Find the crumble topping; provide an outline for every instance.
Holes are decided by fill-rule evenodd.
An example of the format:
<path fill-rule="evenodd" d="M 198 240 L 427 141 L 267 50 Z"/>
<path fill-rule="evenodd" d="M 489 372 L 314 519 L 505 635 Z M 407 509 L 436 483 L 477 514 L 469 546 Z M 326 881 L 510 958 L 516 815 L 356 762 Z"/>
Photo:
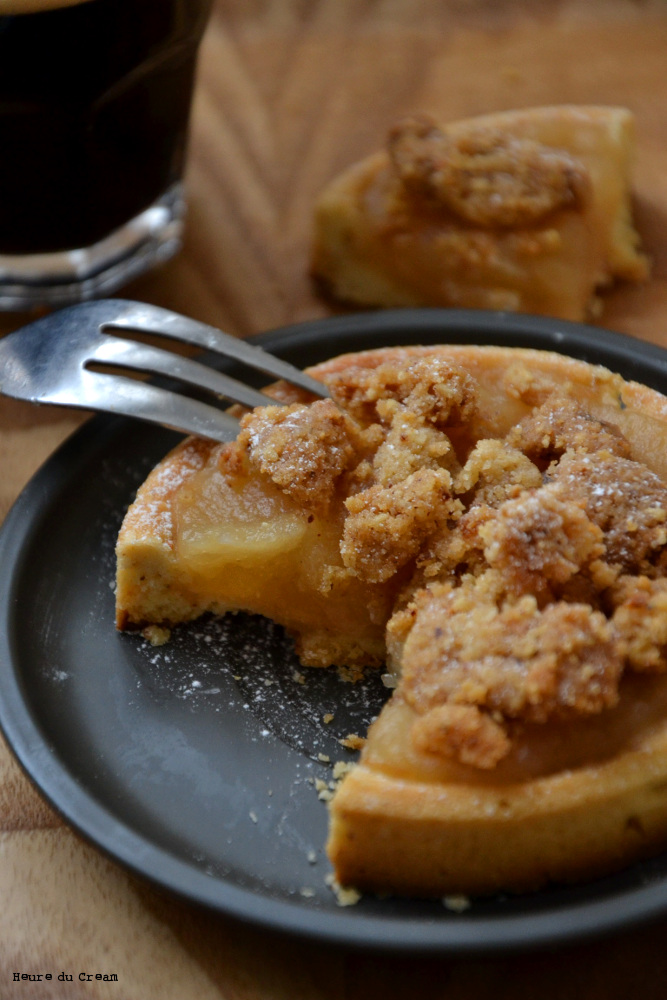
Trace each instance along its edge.
<path fill-rule="evenodd" d="M 598 713 L 617 704 L 623 671 L 662 671 L 667 663 L 667 579 L 663 579 L 667 536 L 667 487 L 656 474 L 632 457 L 630 445 L 616 425 L 596 417 L 554 384 L 534 380 L 528 372 L 511 372 L 517 398 L 533 408 L 504 438 L 478 437 L 482 423 L 473 379 L 452 367 L 423 360 L 415 364 L 341 373 L 332 386 L 333 397 L 362 423 L 382 425 L 384 437 L 366 467 L 366 486 L 347 498 L 341 550 L 349 570 L 377 580 L 412 567 L 412 579 L 386 628 L 390 665 L 398 676 L 396 692 L 418 712 L 411 737 L 417 750 L 479 768 L 492 768 L 511 751 L 513 731 L 518 725 Z M 463 424 L 470 428 L 469 445 L 455 430 Z"/>
<path fill-rule="evenodd" d="M 532 593 L 541 604 L 553 598 L 556 589 L 594 560 L 604 555 L 603 533 L 586 515 L 581 505 L 559 498 L 557 487 L 547 486 L 506 501 L 479 529 L 479 536 L 484 546 L 484 557 L 491 570 L 496 570 L 503 593 L 510 598 Z"/>
<path fill-rule="evenodd" d="M 405 408 L 398 408 L 392 417 L 389 428 L 376 451 L 372 461 L 372 477 L 375 482 L 388 486 L 405 479 L 420 468 L 445 468 L 454 473 L 458 471 L 458 460 L 450 439 L 446 434 L 424 421 L 415 411 Z"/>
<path fill-rule="evenodd" d="M 358 422 L 365 425 L 378 421 L 390 423 L 399 405 L 439 429 L 470 423 L 477 410 L 477 387 L 474 379 L 462 368 L 444 359 L 425 358 L 403 364 L 396 362 L 381 364 L 374 368 L 365 368 L 359 365 L 339 372 L 326 380 L 333 399 Z"/>
<path fill-rule="evenodd" d="M 477 126 L 454 138 L 447 134 L 429 116 L 419 115 L 401 120 L 390 132 L 388 142 L 389 155 L 397 175 L 408 193 L 451 211 L 467 223 L 481 227 L 516 228 L 532 225 L 560 208 L 580 209 L 589 201 L 591 190 L 591 179 L 585 166 L 567 152 L 527 139 L 514 138 L 497 129 Z"/>
<path fill-rule="evenodd" d="M 505 500 L 525 490 L 542 486 L 542 476 L 536 465 L 517 448 L 497 439 L 483 439 L 477 443 L 456 480 L 455 489 L 457 494 L 468 494 L 475 490 L 470 502 L 476 506 L 482 504 L 496 508 Z"/>
<path fill-rule="evenodd" d="M 412 740 L 417 749 L 423 752 L 443 756 L 455 757 L 462 763 L 484 769 L 491 769 L 508 753 L 511 745 L 507 732 L 489 715 L 481 712 L 476 706 L 450 703 L 445 703 L 428 710 L 413 727 Z"/>
<path fill-rule="evenodd" d="M 664 672 L 667 652 L 667 579 L 651 580 L 644 576 L 624 576 L 619 579 L 614 592 L 615 607 L 611 621 L 627 660 L 629 668 L 638 672 Z"/>
<path fill-rule="evenodd" d="M 373 582 L 385 581 L 417 554 L 425 540 L 458 511 L 460 505 L 450 496 L 451 476 L 446 470 L 420 469 L 395 485 L 387 487 L 376 485 L 348 498 L 345 503 L 349 513 L 345 521 L 341 549 L 344 564 L 355 574 Z"/>
<path fill-rule="evenodd" d="M 506 736 L 508 721 L 521 720 L 544 723 L 550 718 L 597 713 L 616 704 L 623 660 L 611 626 L 603 614 L 585 605 L 555 602 L 541 610 L 531 594 L 499 608 L 480 585 L 470 584 L 457 587 L 438 585 L 419 595 L 417 617 L 404 647 L 402 666 L 402 689 L 404 697 L 422 715 L 413 728 L 413 738 L 427 752 L 444 753 L 480 767 L 493 767 L 511 748 Z M 439 712 L 440 707 L 464 705 L 471 709 L 463 719 Z M 472 742 L 474 760 L 467 749 Z"/>
<path fill-rule="evenodd" d="M 641 572 L 653 577 L 664 572 L 665 546 L 667 539 L 667 485 L 653 472 L 641 463 L 603 451 L 592 454 L 580 454 L 567 453 L 549 472 L 554 482 L 561 485 L 563 495 L 573 500 L 585 502 L 586 516 L 604 532 L 607 561 L 616 566 L 623 572 Z"/>
<path fill-rule="evenodd" d="M 630 458 L 630 448 L 628 442 L 614 425 L 598 420 L 572 400 L 555 397 L 546 401 L 515 427 L 508 436 L 508 443 L 519 449 L 536 464 L 548 463 L 561 457 L 566 451 L 585 452 L 594 452 L 605 450 L 624 458 Z"/>
<path fill-rule="evenodd" d="M 624 672 L 663 672 L 667 666 L 667 483 L 633 456 L 630 444 L 616 425 L 588 411 L 569 384 L 559 386 L 522 368 L 505 372 L 504 385 L 521 418 L 505 433 L 493 436 L 474 377 L 452 362 L 427 356 L 368 366 L 361 360 L 327 378 L 332 400 L 259 408 L 244 418 L 233 461 L 250 463 L 306 510 L 327 511 L 334 502 L 340 522 L 339 564 L 323 568 L 322 587 L 342 589 L 353 579 L 388 587 L 368 609 L 373 620 L 385 624 L 389 675 L 395 698 L 405 700 L 416 714 L 410 735 L 417 752 L 491 770 L 511 752 L 515 735 L 526 725 L 598 714 L 618 704 Z M 326 629 L 298 636 L 297 650 L 305 664 L 345 663 L 339 640 Z"/>
<path fill-rule="evenodd" d="M 259 407 L 242 418 L 238 444 L 247 451 L 250 462 L 271 478 L 280 489 L 306 509 L 326 509 L 333 494 L 336 482 L 341 475 L 353 462 L 361 446 L 361 435 L 353 421 L 330 400 L 319 400 L 309 405 L 301 404 Z"/>

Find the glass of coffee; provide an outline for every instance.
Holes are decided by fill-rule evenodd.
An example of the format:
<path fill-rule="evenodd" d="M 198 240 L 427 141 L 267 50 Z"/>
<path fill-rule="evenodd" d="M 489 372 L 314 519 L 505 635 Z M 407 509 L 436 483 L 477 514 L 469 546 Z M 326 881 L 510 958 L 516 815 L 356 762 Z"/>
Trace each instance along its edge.
<path fill-rule="evenodd" d="M 41 305 L 62 305 L 107 294 L 176 252 L 180 247 L 184 206 L 182 179 L 192 90 L 198 48 L 212 0 L 0 0 L 0 309 L 23 309 Z"/>

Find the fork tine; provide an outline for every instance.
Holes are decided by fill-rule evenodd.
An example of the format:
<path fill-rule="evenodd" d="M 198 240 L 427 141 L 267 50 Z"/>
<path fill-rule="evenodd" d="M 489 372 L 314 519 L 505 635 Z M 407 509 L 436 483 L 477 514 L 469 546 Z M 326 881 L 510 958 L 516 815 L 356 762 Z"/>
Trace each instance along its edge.
<path fill-rule="evenodd" d="M 275 405 L 276 400 L 229 376 L 198 362 L 155 347 L 121 339 L 109 335 L 102 338 L 92 351 L 88 360 L 133 370 L 168 376 L 207 390 L 232 402 L 249 407 Z"/>
<path fill-rule="evenodd" d="M 118 315 L 111 320 L 105 321 L 100 325 L 105 329 L 130 330 L 160 335 L 204 348 L 245 364 L 275 378 L 283 379 L 320 397 L 328 397 L 329 393 L 325 386 L 299 369 L 251 344 L 208 325 L 155 306 L 123 300 L 109 300 L 118 308 Z"/>
<path fill-rule="evenodd" d="M 209 404 L 189 398 L 169 390 L 117 374 L 112 376 L 83 369 L 81 380 L 75 391 L 61 390 L 50 397 L 45 397 L 42 401 L 70 407 L 87 409 L 137 418 L 189 434 L 206 437 L 219 442 L 227 442 L 235 439 L 239 430 L 239 421 L 228 413 Z"/>

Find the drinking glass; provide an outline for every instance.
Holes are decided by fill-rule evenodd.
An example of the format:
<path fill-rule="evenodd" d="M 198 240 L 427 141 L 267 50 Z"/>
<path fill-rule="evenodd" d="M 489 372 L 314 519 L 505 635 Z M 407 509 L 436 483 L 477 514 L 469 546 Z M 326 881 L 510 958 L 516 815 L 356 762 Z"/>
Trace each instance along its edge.
<path fill-rule="evenodd" d="M 183 174 L 193 82 L 199 45 L 212 0 L 0 0 L 0 309 L 15 309 L 64 304 L 105 295 L 175 253 L 180 248 L 184 214 Z"/>

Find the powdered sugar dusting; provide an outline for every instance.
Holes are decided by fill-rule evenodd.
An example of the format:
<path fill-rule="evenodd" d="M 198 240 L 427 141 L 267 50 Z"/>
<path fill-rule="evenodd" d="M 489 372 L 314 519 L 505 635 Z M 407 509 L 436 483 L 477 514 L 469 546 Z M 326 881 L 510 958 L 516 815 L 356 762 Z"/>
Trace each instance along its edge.
<path fill-rule="evenodd" d="M 282 628 L 263 618 L 241 614 L 230 615 L 220 618 L 210 617 L 174 629 L 168 642 L 156 648 L 141 638 L 139 648 L 153 687 L 190 703 L 194 711 L 203 704 L 218 711 L 229 706 L 229 692 L 233 692 L 234 703 L 260 724 L 259 737 L 275 736 L 317 762 L 332 760 L 341 755 L 341 742 L 352 732 L 365 733 L 389 694 L 378 671 L 373 671 L 356 683 L 350 683 L 335 671 L 301 667 L 291 641 Z"/>

